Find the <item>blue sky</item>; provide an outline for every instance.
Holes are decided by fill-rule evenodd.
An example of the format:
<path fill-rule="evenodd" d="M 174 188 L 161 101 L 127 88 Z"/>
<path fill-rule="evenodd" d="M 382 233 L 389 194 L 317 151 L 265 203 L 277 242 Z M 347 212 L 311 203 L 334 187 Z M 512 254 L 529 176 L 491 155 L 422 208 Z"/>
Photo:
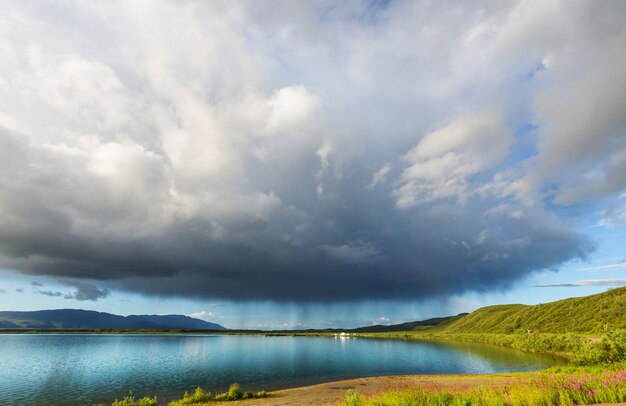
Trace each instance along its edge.
<path fill-rule="evenodd" d="M 0 23 L 0 310 L 83 308 L 121 314 L 154 313 L 193 314 L 229 327 L 272 328 L 333 327 L 393 323 L 458 313 L 497 303 L 537 303 L 600 292 L 626 283 L 626 105 L 625 6 L 619 2 L 459 2 L 359 1 L 344 3 L 323 0 L 312 2 L 154 2 L 6 3 Z"/>

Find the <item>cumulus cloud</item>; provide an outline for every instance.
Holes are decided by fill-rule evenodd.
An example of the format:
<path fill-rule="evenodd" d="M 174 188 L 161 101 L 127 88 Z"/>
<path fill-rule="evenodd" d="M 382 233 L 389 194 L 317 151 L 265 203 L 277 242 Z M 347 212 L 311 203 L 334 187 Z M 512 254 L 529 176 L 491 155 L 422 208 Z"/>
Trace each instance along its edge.
<path fill-rule="evenodd" d="M 422 203 L 450 198 L 462 202 L 466 200 L 471 188 L 475 186 L 469 182 L 469 178 L 500 163 L 506 156 L 513 140 L 510 130 L 505 126 L 499 111 L 494 109 L 470 115 L 452 118 L 448 123 L 423 136 L 417 145 L 402 158 L 409 164 L 401 176 L 400 185 L 394 192 L 397 206 L 401 208 L 408 208 Z"/>
<path fill-rule="evenodd" d="M 65 299 L 72 299 L 80 301 L 97 301 L 106 298 L 110 293 L 108 289 L 102 289 L 93 284 L 78 280 L 61 280 L 65 285 L 70 286 L 76 289 L 73 293 L 63 295 Z"/>
<path fill-rule="evenodd" d="M 45 290 L 36 290 L 35 293 L 52 297 L 62 297 L 65 299 L 72 299 L 80 301 L 95 301 L 106 298 L 109 294 L 108 289 L 99 289 L 96 285 L 78 280 L 74 280 L 62 279 L 61 282 L 65 285 L 73 287 L 76 289 L 73 293 L 64 293 L 59 291 Z M 39 284 L 34 286 L 44 286 Z"/>
<path fill-rule="evenodd" d="M 19 2 L 5 7 L 0 20 L 0 163 L 0 266 L 20 273 L 61 278 L 76 291 L 68 295 L 75 300 L 101 300 L 114 288 L 154 295 L 277 301 L 348 301 L 372 299 L 415 299 L 505 288 L 533 272 L 558 267 L 562 262 L 584 257 L 594 246 L 573 228 L 562 205 L 604 204 L 608 218 L 619 219 L 620 208 L 611 209 L 608 201 L 625 188 L 624 86 L 626 29 L 618 17 L 625 12 L 620 2 L 476 3 L 460 4 L 453 10 L 443 3 L 385 2 L 352 2 L 339 5 L 324 0 L 317 2 L 243 2 L 235 4 L 157 1 L 141 11 L 128 2 L 65 4 L 44 1 L 37 8 Z"/>
<path fill-rule="evenodd" d="M 620 44 L 626 40 L 626 32 L 621 21 L 626 12 L 626 5 L 619 2 L 604 1 L 595 3 L 577 2 L 569 5 L 552 1 L 547 12 L 536 5 L 519 3 L 509 17 L 516 22 L 500 35 L 511 48 L 511 52 L 526 52 L 545 56 L 543 68 L 534 78 L 541 86 L 535 94 L 532 107 L 535 121 L 539 126 L 538 152 L 526 180 L 541 189 L 540 183 L 550 182 L 543 192 L 558 204 L 567 205 L 611 196 L 625 188 L 626 120 L 622 113 L 626 107 L 626 62 Z M 531 23 L 533 30 L 527 29 Z"/>

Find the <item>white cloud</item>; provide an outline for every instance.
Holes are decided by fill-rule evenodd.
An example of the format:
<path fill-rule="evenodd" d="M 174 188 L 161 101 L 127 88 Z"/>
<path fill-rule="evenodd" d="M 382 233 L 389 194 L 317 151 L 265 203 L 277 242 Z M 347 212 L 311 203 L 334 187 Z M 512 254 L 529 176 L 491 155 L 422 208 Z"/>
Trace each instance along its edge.
<path fill-rule="evenodd" d="M 437 129 L 426 134 L 402 159 L 409 164 L 400 178 L 400 184 L 394 191 L 397 207 L 404 209 L 423 203 L 449 198 L 461 201 L 465 200 L 471 188 L 469 178 L 502 162 L 513 142 L 513 137 L 504 124 L 500 111 L 494 109 L 471 115 L 456 117 Z"/>
<path fill-rule="evenodd" d="M 624 263 L 619 263 L 609 264 L 597 266 L 583 268 L 576 270 L 580 272 L 585 272 L 604 271 L 609 270 L 622 269 L 626 268 L 626 262 L 622 262 Z"/>
<path fill-rule="evenodd" d="M 532 109 L 540 138 L 537 147 L 537 155 L 528 161 L 525 180 L 527 192 L 550 197 L 559 205 L 569 205 L 610 197 L 626 187 L 626 178 L 623 174 L 626 149 L 626 120 L 622 113 L 626 108 L 626 59 L 622 50 L 626 35 L 626 30 L 616 17 L 626 12 L 623 4 L 604 2 L 584 2 L 566 3 L 556 1 L 541 3 L 519 2 L 509 14 L 500 29 L 499 40 L 509 56 L 520 55 L 541 59 L 544 70 L 533 78 Z"/>
<path fill-rule="evenodd" d="M 320 98 L 312 94 L 302 85 L 285 87 L 278 90 L 270 97 L 267 103 L 271 111 L 267 126 L 268 133 L 273 133 L 285 131 L 289 131 L 297 133 L 302 130 L 301 126 L 308 124 L 312 114 L 318 109 L 321 103 Z"/>
<path fill-rule="evenodd" d="M 319 159 L 322 171 L 327 171 L 329 164 L 329 158 L 334 150 L 333 145 L 328 140 L 324 140 L 323 144 L 319 148 L 316 153 Z"/>
<path fill-rule="evenodd" d="M 601 279 L 581 280 L 569 282 L 561 283 L 538 285 L 534 285 L 537 287 L 572 287 L 595 286 L 620 287 L 626 285 L 626 278 L 614 278 L 612 279 Z"/>
<path fill-rule="evenodd" d="M 375 172 L 369 185 L 368 184 L 368 189 L 373 189 L 380 183 L 385 183 L 386 181 L 387 176 L 391 168 L 391 164 L 385 164 L 385 165 Z"/>
<path fill-rule="evenodd" d="M 626 203 L 625 199 L 626 195 L 622 194 L 619 199 L 617 199 L 610 204 L 606 208 L 602 210 L 601 218 L 598 225 L 609 227 L 614 227 L 626 224 Z"/>
<path fill-rule="evenodd" d="M 312 290 L 310 298 L 344 297 L 343 291 L 329 291 L 327 281 L 352 277 L 351 268 L 373 263 L 386 272 L 362 272 L 363 292 L 385 296 L 438 293 L 432 287 L 457 292 L 484 286 L 499 287 L 536 270 L 585 254 L 585 240 L 573 231 L 568 216 L 543 205 L 546 196 L 556 204 L 584 204 L 588 198 L 612 199 L 624 189 L 624 44 L 623 4 L 599 2 L 494 2 L 461 4 L 453 10 L 439 2 L 342 3 L 274 2 L 219 3 L 154 1 L 148 9 L 133 2 L 113 1 L 104 3 L 50 3 L 34 8 L 18 2 L 6 6 L 0 16 L 0 213 L 0 265 L 24 272 L 119 281 L 119 286 L 157 294 L 240 295 L 238 280 L 256 281 L 245 294 L 292 300 L 298 280 Z M 623 211 L 616 202 L 599 202 L 607 221 L 621 221 Z M 259 287 L 268 280 L 284 281 L 284 285 Z"/>
<path fill-rule="evenodd" d="M 200 311 L 186 315 L 193 318 L 201 319 L 204 320 L 213 319 L 217 317 L 215 313 L 209 311 L 203 310 Z"/>

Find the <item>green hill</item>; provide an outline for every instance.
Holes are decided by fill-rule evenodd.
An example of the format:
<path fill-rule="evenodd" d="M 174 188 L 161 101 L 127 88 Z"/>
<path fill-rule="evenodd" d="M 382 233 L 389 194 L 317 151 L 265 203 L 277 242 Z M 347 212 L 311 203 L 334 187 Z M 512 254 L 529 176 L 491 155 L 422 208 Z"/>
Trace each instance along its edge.
<path fill-rule="evenodd" d="M 413 330 L 417 330 L 436 326 L 445 325 L 458 317 L 468 315 L 465 313 L 458 316 L 441 317 L 428 319 L 426 320 L 410 322 L 392 325 L 377 325 L 361 327 L 353 329 L 343 330 L 341 331 L 346 331 L 358 333 L 377 332 L 392 332 Z"/>
<path fill-rule="evenodd" d="M 604 332 L 608 328 L 626 328 L 626 287 L 609 290 L 599 294 L 583 297 L 566 299 L 554 302 L 529 306 L 518 304 L 492 306 L 481 308 L 467 315 L 433 327 L 431 331 L 454 334 L 479 333 L 525 333 L 529 331 L 545 333 L 561 333 L 570 332 L 591 334 Z"/>

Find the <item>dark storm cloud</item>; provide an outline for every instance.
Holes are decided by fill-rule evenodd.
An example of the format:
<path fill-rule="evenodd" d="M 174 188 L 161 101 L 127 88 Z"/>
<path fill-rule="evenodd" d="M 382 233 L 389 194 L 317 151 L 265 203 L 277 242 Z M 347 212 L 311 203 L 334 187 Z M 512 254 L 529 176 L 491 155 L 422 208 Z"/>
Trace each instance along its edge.
<path fill-rule="evenodd" d="M 72 299 L 80 301 L 95 301 L 106 298 L 109 294 L 109 290 L 99 288 L 93 284 L 78 280 L 61 279 L 60 281 L 66 286 L 70 286 L 76 289 L 73 293 L 64 293 L 59 291 L 45 290 L 38 290 L 34 293 L 52 297 L 62 297 L 65 299 Z"/>
<path fill-rule="evenodd" d="M 0 265 L 24 274 L 52 276 L 77 290 L 66 297 L 78 300 L 101 300 L 114 288 L 155 295 L 306 302 L 329 302 L 377 299 L 412 299 L 504 288 L 536 271 L 558 268 L 562 262 L 584 257 L 594 246 L 574 230 L 558 205 L 579 203 L 588 186 L 576 187 L 577 171 L 600 174 L 604 182 L 590 194 L 597 199 L 610 197 L 624 188 L 621 172 L 626 149 L 623 136 L 624 92 L 605 92 L 614 77 L 617 89 L 622 82 L 624 26 L 610 24 L 621 3 L 537 9 L 527 3 L 486 3 L 480 7 L 461 4 L 455 13 L 439 5 L 397 1 L 373 9 L 363 2 L 335 8 L 326 3 L 245 3 L 220 8 L 211 3 L 157 2 L 140 17 L 124 2 L 69 7 L 50 2 L 51 13 L 16 6 L 10 11 L 21 18 L 4 18 L 0 27 L 0 46 L 6 59 L 0 67 L 3 108 L 0 112 Z M 584 114 L 576 94 L 597 98 L 605 93 L 612 108 L 598 117 Z M 584 41 L 571 42 L 568 27 L 576 27 Z M 566 125 L 573 115 L 587 133 Z M 562 158 L 560 150 L 575 152 L 576 160 Z M 519 131 L 532 121 L 534 133 Z M 110 20 L 119 21 L 119 29 L 110 30 Z M 595 58 L 577 58 L 592 51 Z M 596 146 L 588 137 L 603 139 Z"/>
<path fill-rule="evenodd" d="M 74 299 L 80 301 L 95 301 L 106 298 L 109 294 L 109 290 L 98 288 L 96 285 L 77 280 L 63 280 L 62 282 L 67 285 L 75 288 L 77 290 L 73 293 L 64 295 L 64 299 Z"/>
<path fill-rule="evenodd" d="M 365 174 L 355 172 L 349 177 L 338 181 L 333 190 L 333 199 L 319 201 L 314 189 L 306 195 L 289 195 L 296 184 L 275 183 L 272 188 L 281 198 L 281 205 L 265 218 L 258 217 L 241 222 L 233 220 L 222 236 L 214 237 L 214 223 L 199 218 L 174 222 L 157 234 L 138 238 L 111 237 L 102 233 L 75 235 L 69 225 L 69 221 L 50 221 L 44 203 L 33 204 L 23 215 L 39 225 L 35 230 L 15 228 L 10 235 L 0 233 L 0 240 L 5 251 L 16 255 L 5 260 L 13 267 L 29 273 L 104 280 L 112 286 L 150 294 L 215 297 L 238 300 L 268 299 L 282 301 L 345 301 L 371 299 L 410 299 L 475 290 L 483 291 L 502 288 L 535 270 L 550 268 L 569 258 L 584 256 L 590 247 L 586 241 L 540 210 L 527 208 L 525 213 L 517 213 L 514 206 L 492 207 L 492 201 L 476 197 L 461 205 L 456 202 L 430 203 L 414 208 L 398 210 L 394 200 L 389 198 L 390 188 L 373 192 L 366 188 Z M 86 284 L 79 286 L 78 282 L 65 282 L 80 290 L 72 296 L 79 300 L 93 300 L 107 296 L 105 292 Z"/>

